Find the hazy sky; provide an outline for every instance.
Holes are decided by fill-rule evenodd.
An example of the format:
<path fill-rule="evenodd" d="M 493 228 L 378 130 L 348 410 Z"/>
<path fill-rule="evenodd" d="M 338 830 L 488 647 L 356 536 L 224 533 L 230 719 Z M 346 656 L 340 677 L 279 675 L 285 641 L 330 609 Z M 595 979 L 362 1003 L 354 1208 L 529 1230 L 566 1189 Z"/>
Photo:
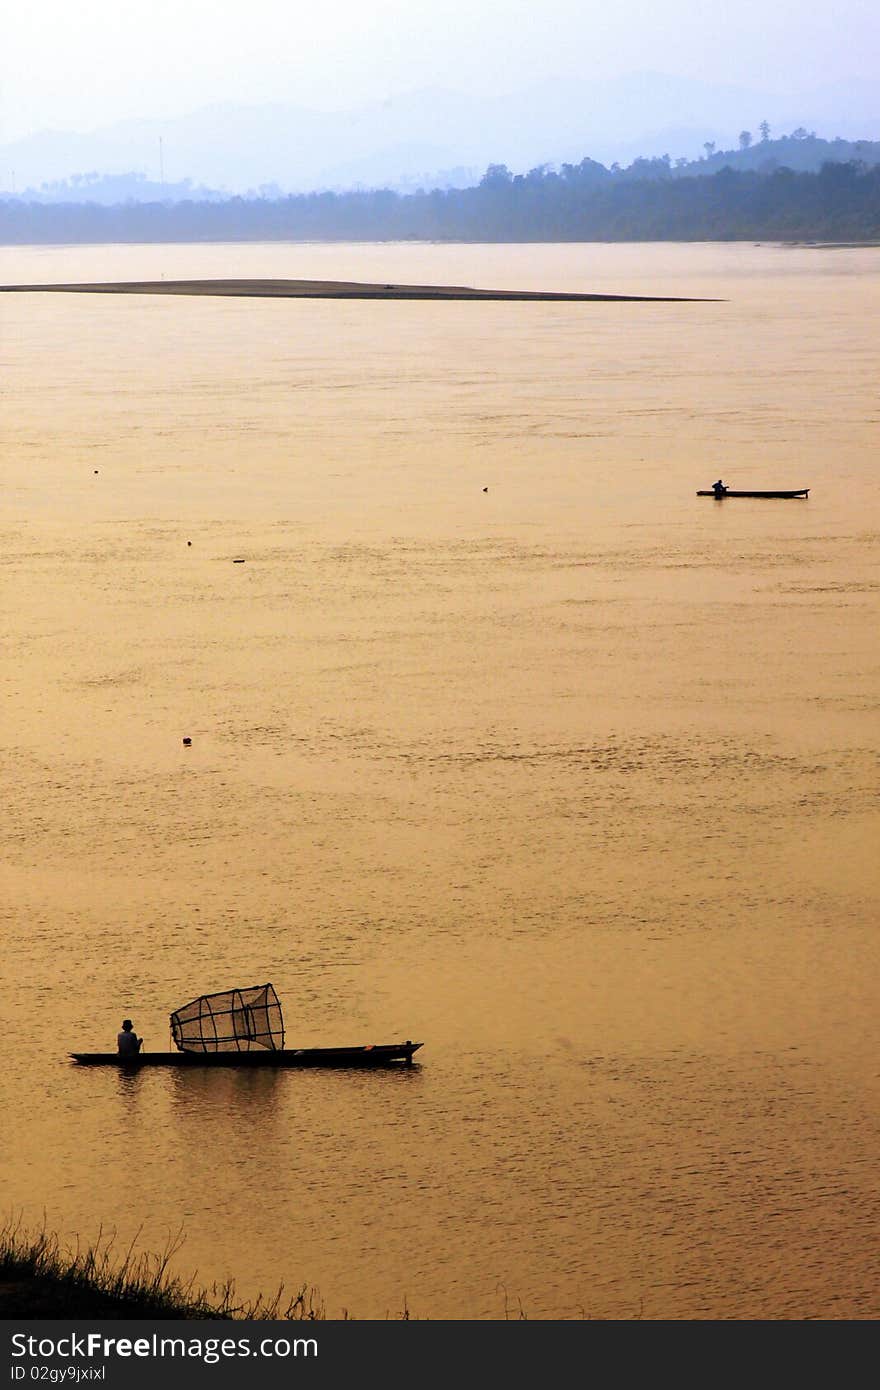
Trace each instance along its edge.
<path fill-rule="evenodd" d="M 646 69 L 787 94 L 843 78 L 876 76 L 880 46 L 880 0 L 832 0 L 820 7 L 808 0 L 508 0 L 331 0 L 305 5 L 296 0 L 7 0 L 0 28 L 0 142 L 43 128 L 84 130 L 125 117 L 178 115 L 213 102 L 259 103 L 277 100 L 335 110 L 426 86 L 505 92 L 551 76 L 610 77 Z"/>

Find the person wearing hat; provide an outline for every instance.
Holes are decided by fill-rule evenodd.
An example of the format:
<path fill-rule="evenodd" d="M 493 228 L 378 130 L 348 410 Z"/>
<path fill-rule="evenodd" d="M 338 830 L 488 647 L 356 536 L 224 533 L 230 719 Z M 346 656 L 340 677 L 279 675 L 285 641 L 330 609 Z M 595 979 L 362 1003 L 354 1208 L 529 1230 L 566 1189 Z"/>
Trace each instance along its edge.
<path fill-rule="evenodd" d="M 133 1030 L 133 1023 L 129 1018 L 122 1022 L 122 1028 L 117 1037 L 118 1053 L 122 1056 L 136 1056 L 141 1049 L 142 1039 L 137 1036 Z"/>

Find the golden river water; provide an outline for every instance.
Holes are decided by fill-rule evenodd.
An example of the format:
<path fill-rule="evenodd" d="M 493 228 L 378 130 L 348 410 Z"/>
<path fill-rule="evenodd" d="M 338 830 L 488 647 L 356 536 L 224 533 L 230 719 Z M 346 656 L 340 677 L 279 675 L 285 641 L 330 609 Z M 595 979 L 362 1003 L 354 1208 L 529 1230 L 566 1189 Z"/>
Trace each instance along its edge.
<path fill-rule="evenodd" d="M 234 1277 L 242 1294 L 316 1285 L 331 1316 L 461 1318 L 864 1318 L 880 1316 L 880 1087 L 878 790 L 880 477 L 877 466 L 880 251 L 740 245 L 484 246 L 388 244 L 1 248 L 0 283 L 266 276 L 719 297 L 720 303 L 345 302 L 31 294 L 1 296 L 2 914 L 0 1213 L 88 1242 L 102 1229 L 154 1251 L 183 1229 L 175 1268 L 207 1284 Z M 201 992 L 273 981 L 294 1047 L 422 1039 L 421 1067 L 382 1074 L 76 1071 L 67 1050 L 111 1050 L 124 1015 L 157 1051 L 168 1047 L 168 1011 Z M 721 475 L 731 487 L 810 487 L 808 501 L 700 500 L 694 493 Z"/>

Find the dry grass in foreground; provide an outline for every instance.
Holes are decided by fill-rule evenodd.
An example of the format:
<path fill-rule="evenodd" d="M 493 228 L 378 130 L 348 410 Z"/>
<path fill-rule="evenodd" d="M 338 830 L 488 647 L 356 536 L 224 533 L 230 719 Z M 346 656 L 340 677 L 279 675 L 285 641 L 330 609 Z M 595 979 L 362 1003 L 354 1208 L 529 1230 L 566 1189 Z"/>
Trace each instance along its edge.
<path fill-rule="evenodd" d="M 169 1265 L 184 1243 L 182 1233 L 171 1239 L 162 1255 L 135 1252 L 136 1238 L 125 1250 L 117 1251 L 114 1239 L 100 1232 L 94 1244 L 63 1249 L 57 1237 L 43 1229 L 30 1233 L 11 1220 L 0 1231 L 0 1317 L 129 1319 L 133 1318 L 314 1321 L 327 1319 L 326 1308 L 316 1289 L 305 1286 L 295 1296 L 287 1297 L 282 1284 L 272 1299 L 260 1295 L 254 1302 L 238 1301 L 233 1281 L 205 1290 L 172 1274 Z M 400 1317 L 409 1319 L 406 1307 Z"/>

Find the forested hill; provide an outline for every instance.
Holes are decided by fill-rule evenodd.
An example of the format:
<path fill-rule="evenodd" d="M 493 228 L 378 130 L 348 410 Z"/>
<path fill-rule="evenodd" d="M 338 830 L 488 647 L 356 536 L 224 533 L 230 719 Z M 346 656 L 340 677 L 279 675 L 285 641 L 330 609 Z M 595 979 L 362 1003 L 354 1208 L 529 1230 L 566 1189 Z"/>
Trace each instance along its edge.
<path fill-rule="evenodd" d="M 677 159 L 673 162 L 676 175 L 714 173 L 727 166 L 740 170 L 751 170 L 768 173 L 782 167 L 801 172 L 818 172 L 826 162 L 841 163 L 856 162 L 870 166 L 880 164 L 880 142 L 866 140 L 848 141 L 841 138 L 826 139 L 802 128 L 773 139 L 763 137 L 763 132 L 770 129 L 765 124 L 762 128 L 762 138 L 756 142 L 748 130 L 740 131 L 738 148 L 718 150 L 713 142 L 706 142 L 703 146 L 705 157 L 698 160 Z M 637 160 L 626 172 L 630 173 L 642 163 Z"/>
<path fill-rule="evenodd" d="M 680 178 L 664 160 L 642 161 L 643 171 L 631 166 L 622 176 L 589 159 L 578 165 L 564 165 L 560 171 L 542 168 L 514 176 L 502 165 L 491 165 L 478 186 L 401 195 L 388 191 L 304 194 L 274 200 L 233 198 L 223 202 L 131 203 L 118 206 L 0 202 L 0 244 L 286 240 L 381 240 L 540 241 L 775 240 L 880 241 L 880 167 L 856 163 L 826 163 L 819 172 L 736 170 L 726 166 L 715 173 Z"/>

